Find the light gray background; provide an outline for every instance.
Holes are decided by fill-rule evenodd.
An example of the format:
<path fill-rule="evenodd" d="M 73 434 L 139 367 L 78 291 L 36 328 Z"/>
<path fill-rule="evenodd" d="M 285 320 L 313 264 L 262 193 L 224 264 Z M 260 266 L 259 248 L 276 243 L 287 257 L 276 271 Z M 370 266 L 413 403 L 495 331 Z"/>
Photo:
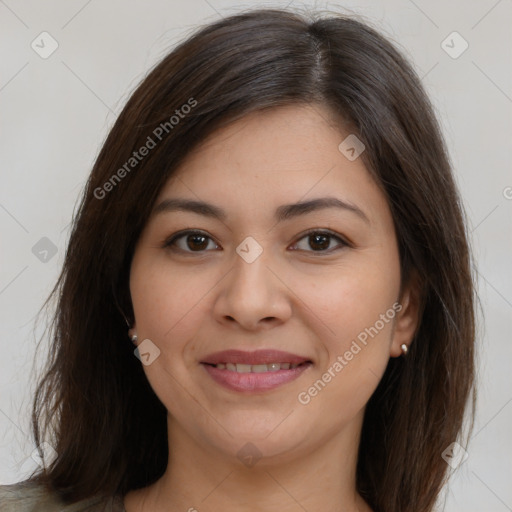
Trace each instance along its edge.
<path fill-rule="evenodd" d="M 0 41 L 1 166 L 0 213 L 1 239 L 0 272 L 1 358 L 0 385 L 0 484 L 14 483 L 26 477 L 35 466 L 29 423 L 31 399 L 35 384 L 32 363 L 42 326 L 35 328 L 34 317 L 55 282 L 63 260 L 72 211 L 103 140 L 128 97 L 145 73 L 178 41 L 199 25 L 253 6 L 286 6 L 289 2 L 238 2 L 227 0 L 205 0 L 134 2 L 112 0 L 34 1 L 0 0 Z M 412 60 L 438 111 L 469 218 L 485 322 L 480 322 L 479 406 L 468 458 L 455 473 L 446 494 L 445 511 L 501 512 L 512 509 L 512 393 L 510 363 L 512 359 L 512 288 L 511 284 L 512 182 L 511 164 L 512 106 L 512 4 L 510 0 L 451 1 L 395 0 L 383 3 L 375 1 L 291 3 L 361 14 L 402 47 Z M 43 30 L 49 32 L 59 45 L 52 55 L 44 60 L 30 46 Z M 459 58 L 449 57 L 440 43 L 455 30 L 470 44 Z M 31 250 L 42 237 L 49 237 L 58 252 L 44 263 Z"/>

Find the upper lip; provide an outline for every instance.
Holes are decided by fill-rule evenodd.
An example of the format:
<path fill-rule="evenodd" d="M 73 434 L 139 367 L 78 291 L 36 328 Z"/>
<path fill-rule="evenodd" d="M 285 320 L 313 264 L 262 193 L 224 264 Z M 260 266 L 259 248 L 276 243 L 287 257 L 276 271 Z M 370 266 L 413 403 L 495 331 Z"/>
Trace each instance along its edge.
<path fill-rule="evenodd" d="M 247 364 L 251 365 L 275 363 L 285 363 L 298 364 L 309 361 L 309 358 L 283 351 L 269 349 L 269 350 L 244 351 L 240 350 L 227 350 L 213 353 L 202 359 L 201 363 L 212 364 L 214 365 L 222 363 Z"/>

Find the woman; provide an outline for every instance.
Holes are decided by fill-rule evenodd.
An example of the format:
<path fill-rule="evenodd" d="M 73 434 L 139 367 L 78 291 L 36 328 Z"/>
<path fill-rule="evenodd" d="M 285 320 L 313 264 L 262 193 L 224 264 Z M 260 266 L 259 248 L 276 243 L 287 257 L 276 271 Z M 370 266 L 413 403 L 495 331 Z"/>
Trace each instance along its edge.
<path fill-rule="evenodd" d="M 448 473 L 445 451 L 463 445 L 462 430 L 467 404 L 474 404 L 474 289 L 464 212 L 454 181 L 445 144 L 429 100 L 409 62 L 387 39 L 363 22 L 341 15 L 312 19 L 291 10 L 255 10 L 225 18 L 199 30 L 160 62 L 133 94 L 112 129 L 95 164 L 75 218 L 62 273 L 53 294 L 58 297 L 48 368 L 34 398 L 33 429 L 37 446 L 49 439 L 57 458 L 21 484 L 2 487 L 0 510 L 116 510 L 129 512 L 175 510 L 217 511 L 330 510 L 388 512 L 432 512 Z M 45 436 L 54 420 L 55 438 Z"/>

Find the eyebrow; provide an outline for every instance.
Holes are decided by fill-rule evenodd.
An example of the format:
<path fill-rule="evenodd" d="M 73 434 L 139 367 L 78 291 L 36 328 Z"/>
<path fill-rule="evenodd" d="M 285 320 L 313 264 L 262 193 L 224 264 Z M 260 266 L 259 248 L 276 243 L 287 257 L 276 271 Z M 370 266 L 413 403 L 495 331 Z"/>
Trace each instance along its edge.
<path fill-rule="evenodd" d="M 277 222 L 281 222 L 316 211 L 329 208 L 337 208 L 354 213 L 367 223 L 371 224 L 369 218 L 358 206 L 334 197 L 323 197 L 317 199 L 279 206 L 276 210 L 274 217 Z M 185 211 L 194 213 L 219 220 L 223 222 L 227 219 L 227 213 L 221 208 L 212 204 L 201 201 L 177 198 L 167 198 L 160 202 L 153 210 L 153 215 L 176 211 Z"/>

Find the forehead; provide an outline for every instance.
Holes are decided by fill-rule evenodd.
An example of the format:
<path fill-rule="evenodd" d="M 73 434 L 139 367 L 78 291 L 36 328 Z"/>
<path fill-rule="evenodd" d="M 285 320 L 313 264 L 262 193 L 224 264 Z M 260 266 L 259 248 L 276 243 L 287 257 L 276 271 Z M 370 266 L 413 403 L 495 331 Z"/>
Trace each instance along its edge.
<path fill-rule="evenodd" d="M 344 139 L 340 124 L 335 122 L 330 112 L 323 105 L 311 105 L 289 105 L 250 113 L 213 133 L 189 154 L 184 164 L 177 170 L 177 174 L 203 164 L 208 160 L 212 165 L 219 162 L 227 172 L 242 166 L 247 171 L 269 172 L 273 174 L 304 169 L 313 160 L 319 164 L 332 160 L 333 153 L 337 156 L 339 143 Z"/>
<path fill-rule="evenodd" d="M 231 205 L 239 214 L 241 210 L 255 213 L 264 210 L 274 211 L 275 205 L 296 202 L 326 196 L 335 196 L 352 203 L 359 203 L 372 215 L 380 215 L 387 205 L 384 197 L 360 158 L 351 161 L 340 151 L 339 144 L 351 134 L 338 125 L 325 107 L 317 105 L 290 105 L 249 114 L 215 132 L 189 154 L 162 189 L 157 202 L 168 197 L 182 197 L 222 204 L 229 210 Z"/>

